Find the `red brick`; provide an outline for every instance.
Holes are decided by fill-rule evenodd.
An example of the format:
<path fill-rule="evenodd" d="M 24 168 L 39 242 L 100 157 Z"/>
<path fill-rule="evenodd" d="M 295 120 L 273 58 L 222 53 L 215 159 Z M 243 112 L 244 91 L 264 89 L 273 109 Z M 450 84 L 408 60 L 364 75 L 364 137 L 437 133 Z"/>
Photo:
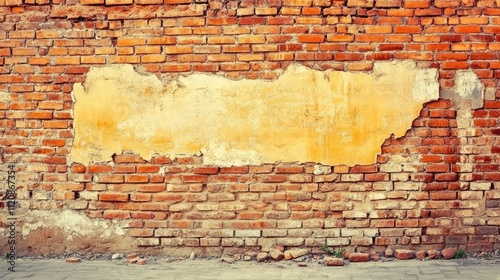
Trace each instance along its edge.
<path fill-rule="evenodd" d="M 397 33 L 405 33 L 414 34 L 418 34 L 422 32 L 422 28 L 419 26 L 395 26 L 394 28 L 394 32 Z"/>
<path fill-rule="evenodd" d="M 105 212 L 104 210 L 103 218 L 108 219 L 126 219 L 130 217 L 130 213 L 128 211 L 110 210 L 106 210 Z"/>
<path fill-rule="evenodd" d="M 364 57 L 364 55 L 359 53 L 335 53 L 334 58 L 339 61 L 358 61 L 363 59 Z"/>
<path fill-rule="evenodd" d="M 368 262 L 369 260 L 369 254 L 367 253 L 349 253 L 349 261 L 354 262 Z"/>
<path fill-rule="evenodd" d="M 152 193 L 155 192 L 161 192 L 166 190 L 166 188 L 165 184 L 144 184 L 146 185 L 141 185 L 137 187 L 137 191 L 140 192 Z"/>
<path fill-rule="evenodd" d="M 455 26 L 454 29 L 456 33 L 479 33 L 481 31 L 481 27 L 479 26 Z"/>
<path fill-rule="evenodd" d="M 402 260 L 407 260 L 414 259 L 415 257 L 415 251 L 411 250 L 400 249 L 396 249 L 394 255 L 397 259 Z"/>
<path fill-rule="evenodd" d="M 105 5 L 126 5 L 133 4 L 133 0 L 105 0 Z"/>
<path fill-rule="evenodd" d="M 105 0 L 81 0 L 80 4 L 81 3 L 83 5 L 89 5 L 104 4 L 105 2 Z"/>
<path fill-rule="evenodd" d="M 208 37 L 208 44 L 234 44 L 235 42 L 235 37 L 231 36 L 218 36 L 216 37 Z"/>
<path fill-rule="evenodd" d="M 381 44 L 379 45 L 380 51 L 393 51 L 402 50 L 404 49 L 404 45 L 402 44 Z"/>
<path fill-rule="evenodd" d="M 145 45 L 146 43 L 146 39 L 144 38 L 118 38 L 117 41 L 117 46 L 121 47 L 128 46 L 132 46 Z"/>
<path fill-rule="evenodd" d="M 345 34 L 330 34 L 328 35 L 327 36 L 327 41 L 332 42 L 353 42 L 355 37 L 353 36 L 355 35 Z"/>
<path fill-rule="evenodd" d="M 265 42 L 265 38 L 264 35 L 242 35 L 238 36 L 238 43 L 241 44 L 261 44 Z"/>
<path fill-rule="evenodd" d="M 371 33 L 379 33 L 384 34 L 391 33 L 392 31 L 392 26 L 388 25 L 384 25 L 386 26 L 366 26 L 365 28 L 365 32 L 370 34 Z"/>
<path fill-rule="evenodd" d="M 143 163 L 144 161 L 140 156 L 131 154 L 123 154 L 121 155 L 115 155 L 113 158 L 114 162 L 117 163 Z"/>
<path fill-rule="evenodd" d="M 296 53 L 295 55 L 295 59 L 299 61 L 310 60 L 314 60 L 315 54 L 311 53 Z"/>
<path fill-rule="evenodd" d="M 74 163 L 71 168 L 72 172 L 77 173 L 85 173 L 86 171 L 86 167 L 84 165 L 80 164 Z"/>
<path fill-rule="evenodd" d="M 419 227 L 418 220 L 412 219 L 413 220 L 402 219 L 398 219 L 397 218 L 395 227 L 406 227 L 404 228 L 411 227 Z"/>
<path fill-rule="evenodd" d="M 163 37 L 149 38 L 147 42 L 148 45 L 172 45 L 176 43 L 176 38 L 173 36 L 169 37 Z M 122 43 L 124 43 L 123 41 Z"/>
<path fill-rule="evenodd" d="M 130 194 L 130 200 L 133 201 L 144 202 L 151 201 L 151 194 L 144 194 L 140 193 L 142 194 Z"/>
<path fill-rule="evenodd" d="M 205 19 L 203 18 L 184 18 L 186 19 L 181 19 L 181 25 L 184 26 L 204 26 L 205 24 Z"/>
<path fill-rule="evenodd" d="M 7 34 L 10 34 L 8 35 L 10 39 L 20 39 L 35 38 L 35 31 L 29 30 L 22 30 L 18 31 L 11 31 Z"/>
<path fill-rule="evenodd" d="M 436 56 L 437 60 L 468 60 L 469 56 L 469 54 L 465 53 L 438 53 Z"/>
<path fill-rule="evenodd" d="M 421 162 L 424 162 L 429 163 L 427 162 L 437 163 L 442 162 L 442 160 L 441 156 L 431 155 L 425 155 L 423 156 L 422 157 Z"/>
<path fill-rule="evenodd" d="M 208 18 L 207 21 L 207 25 L 232 25 L 236 24 L 238 19 L 236 18 Z"/>
<path fill-rule="evenodd" d="M 352 167 L 350 170 L 351 173 L 373 173 L 378 171 L 378 170 L 377 166 L 373 165 L 367 165 L 365 166 L 359 165 Z"/>
<path fill-rule="evenodd" d="M 156 165 L 138 165 L 137 168 L 137 172 L 140 173 L 157 173 L 159 171 L 160 167 Z"/>
<path fill-rule="evenodd" d="M 440 9 L 419 9 L 415 10 L 415 16 L 438 16 L 442 15 L 442 12 L 444 12 Z"/>
<path fill-rule="evenodd" d="M 439 182 L 445 181 L 449 181 L 449 182 L 453 181 L 457 181 L 458 177 L 458 175 L 454 173 L 445 173 L 443 174 L 436 174 L 435 176 L 435 180 Z"/>
<path fill-rule="evenodd" d="M 441 35 L 440 39 L 441 41 L 442 42 L 462 42 L 463 40 L 463 36 L 461 35 L 457 35 L 452 34 L 448 35 Z"/>
<path fill-rule="evenodd" d="M 445 259 L 449 259 L 453 258 L 457 250 L 456 248 L 447 248 L 442 251 L 442 254 Z M 445 242 L 448 244 L 452 244 L 456 242 L 454 242 Z M 467 238 L 466 236 L 463 237 Z M 448 236 L 447 237 L 448 239 Z"/>
<path fill-rule="evenodd" d="M 221 34 L 221 27 L 217 26 L 210 26 L 208 27 L 192 27 L 193 33 L 193 34 L 204 35 L 202 34 L 209 35 L 217 35 Z"/>
<path fill-rule="evenodd" d="M 498 8 L 485 8 L 484 10 L 484 14 L 487 15 L 493 15 L 500 16 L 500 9 Z"/>
<path fill-rule="evenodd" d="M 193 71 L 206 72 L 217 72 L 219 69 L 219 65 L 217 64 L 204 64 L 202 65 L 194 65 L 193 67 Z"/>
<path fill-rule="evenodd" d="M 429 183 L 425 185 L 424 186 L 422 189 L 424 191 L 437 191 L 446 190 L 448 187 L 446 183 L 438 182 L 434 183 Z"/>
<path fill-rule="evenodd" d="M 182 178 L 184 183 L 202 183 L 206 182 L 207 178 L 207 176 L 205 175 L 183 175 Z"/>
<path fill-rule="evenodd" d="M 471 59 L 474 60 L 495 60 L 496 56 L 496 54 L 495 53 L 485 52 L 475 52 L 471 54 Z"/>
<path fill-rule="evenodd" d="M 34 102 L 12 102 L 10 105 L 10 109 L 13 110 L 32 110 L 36 108 L 37 106 L 38 105 Z M 44 108 L 39 108 L 42 109 Z"/>
<path fill-rule="evenodd" d="M 217 174 L 219 170 L 219 168 L 217 167 L 198 167 L 194 169 L 194 173 L 197 174 Z"/>
<path fill-rule="evenodd" d="M 375 228 L 390 228 L 394 227 L 395 223 L 396 222 L 392 219 L 372 219 L 370 222 L 370 227 Z"/>
<path fill-rule="evenodd" d="M 249 167 L 247 166 L 234 166 L 230 167 L 221 167 L 220 172 L 222 174 L 245 174 L 249 172 Z"/>
<path fill-rule="evenodd" d="M 99 196 L 99 200 L 101 201 L 120 202 L 126 202 L 129 200 L 129 196 L 128 194 L 118 193 L 100 193 Z"/>
<path fill-rule="evenodd" d="M 221 64 L 221 70 L 224 71 L 247 71 L 251 68 L 250 67 L 249 63 L 232 63 L 228 64 Z"/>
<path fill-rule="evenodd" d="M 376 173 L 372 174 L 367 174 L 364 176 L 364 180 L 368 182 L 386 181 L 390 180 L 389 179 L 389 175 L 386 173 Z"/>
<path fill-rule="evenodd" d="M 304 15 L 320 15 L 322 10 L 320 7 L 303 7 L 302 10 L 301 14 Z"/>
<path fill-rule="evenodd" d="M 47 146 L 49 146 L 62 147 L 66 145 L 66 140 L 62 139 L 45 139 L 42 141 L 42 145 Z"/>
<path fill-rule="evenodd" d="M 393 7 L 401 7 L 402 3 L 403 0 L 377 0 L 375 4 L 377 8 L 378 7 L 382 7 L 386 8 Z"/>
<path fill-rule="evenodd" d="M 452 62 L 446 61 L 441 65 L 443 65 L 443 69 L 467 69 L 468 67 L 468 63 L 466 62 Z"/>
<path fill-rule="evenodd" d="M 431 0 L 405 0 L 404 3 L 404 8 L 426 8 L 430 7 L 431 3 Z"/>
<path fill-rule="evenodd" d="M 161 72 L 165 73 L 166 72 L 187 72 L 191 70 L 191 66 L 188 64 L 169 64 L 167 65 L 162 65 Z"/>
<path fill-rule="evenodd" d="M 144 63 L 155 63 L 164 62 L 166 59 L 165 55 L 157 54 L 152 54 L 148 55 L 145 55 L 141 56 L 141 62 Z"/>
<path fill-rule="evenodd" d="M 179 54 L 192 53 L 193 51 L 193 47 L 191 46 L 168 46 L 164 47 L 165 54 Z"/>
<path fill-rule="evenodd" d="M 26 116 L 29 119 L 52 119 L 52 112 L 48 111 L 29 111 Z"/>
<path fill-rule="evenodd" d="M 384 42 L 385 40 L 385 39 L 384 35 L 380 35 L 364 34 L 360 34 L 356 35 L 356 41 L 359 42 Z"/>
<path fill-rule="evenodd" d="M 325 36 L 323 35 L 318 35 L 309 34 L 305 35 L 299 35 L 298 38 L 298 42 L 303 43 L 320 43 L 325 41 Z"/>
<path fill-rule="evenodd" d="M 257 7 L 259 8 L 255 8 L 255 14 L 258 15 L 276 15 L 278 10 L 276 9 L 278 8 L 268 7 Z"/>
<path fill-rule="evenodd" d="M 124 182 L 124 178 L 123 175 L 100 175 L 99 178 L 99 183 L 122 183 Z"/>
<path fill-rule="evenodd" d="M 237 60 L 242 61 L 264 61 L 264 54 L 237 54 Z"/>
<path fill-rule="evenodd" d="M 165 156 L 156 156 L 152 158 L 151 161 L 152 164 L 171 164 L 173 161 L 169 157 Z"/>
<path fill-rule="evenodd" d="M 136 170 L 135 166 L 129 165 L 115 165 L 113 171 L 116 173 L 135 173 L 136 171 Z"/>
<path fill-rule="evenodd" d="M 314 0 L 283 0 L 283 6 L 311 6 L 313 1 Z"/>
<path fill-rule="evenodd" d="M 284 175 L 263 175 L 260 177 L 260 181 L 266 183 L 277 183 L 286 182 L 288 178 L 288 176 Z"/>
<path fill-rule="evenodd" d="M 46 57 L 30 57 L 29 60 L 29 64 L 34 65 L 46 65 L 50 63 L 50 58 Z"/>
<path fill-rule="evenodd" d="M 284 26 L 286 27 L 282 27 L 282 33 L 285 34 L 304 34 L 308 32 L 309 28 L 305 26 Z"/>
<path fill-rule="evenodd" d="M 154 214 L 150 212 L 132 212 L 131 214 L 130 212 L 131 218 L 136 219 L 152 219 L 154 216 Z"/>
<path fill-rule="evenodd" d="M 276 173 L 285 173 L 283 174 L 292 173 L 300 173 L 304 172 L 304 168 L 301 166 L 277 166 L 276 169 Z"/>
<path fill-rule="evenodd" d="M 281 44 L 280 46 L 279 44 L 279 49 L 281 52 L 290 51 L 302 51 L 303 49 L 303 45 L 301 44 Z"/>
<path fill-rule="evenodd" d="M 250 185 L 250 192 L 275 192 L 277 188 L 276 189 L 276 185 L 270 184 L 254 184 Z"/>
<path fill-rule="evenodd" d="M 375 244 L 378 245 L 382 246 L 393 245 L 397 243 L 397 238 L 395 237 L 376 237 L 375 240 Z"/>
<path fill-rule="evenodd" d="M 433 200 L 455 200 L 457 197 L 457 193 L 455 192 L 434 192 L 430 193 L 430 199 Z"/>
<path fill-rule="evenodd" d="M 269 53 L 268 56 L 268 60 L 271 61 L 289 61 L 293 60 L 294 56 L 294 54 L 292 53 Z"/>
<path fill-rule="evenodd" d="M 147 183 L 149 180 L 149 176 L 147 175 L 131 174 L 127 174 L 129 175 L 125 175 L 125 182 L 132 183 Z"/>
<path fill-rule="evenodd" d="M 433 54 L 429 52 L 396 52 L 395 55 L 396 58 L 401 59 L 421 60 L 426 61 L 432 61 L 433 59 Z"/>
<path fill-rule="evenodd" d="M 104 165 L 89 165 L 88 167 L 88 171 L 91 173 L 104 173 L 111 172 L 112 170 L 112 166 Z"/>

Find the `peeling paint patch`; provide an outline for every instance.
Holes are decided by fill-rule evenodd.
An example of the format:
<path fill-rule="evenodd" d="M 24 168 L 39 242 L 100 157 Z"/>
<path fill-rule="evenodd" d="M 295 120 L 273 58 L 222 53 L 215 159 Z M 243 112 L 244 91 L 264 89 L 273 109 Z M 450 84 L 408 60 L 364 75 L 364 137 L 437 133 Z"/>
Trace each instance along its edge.
<path fill-rule="evenodd" d="M 280 162 L 316 162 L 328 165 L 373 164 L 383 141 L 392 135 L 399 138 L 410 128 L 413 120 L 418 116 L 423 103 L 439 98 L 436 69 L 419 69 L 413 61 L 395 62 L 376 63 L 372 73 L 355 73 L 336 71 L 317 71 L 298 65 L 292 65 L 275 81 L 249 80 L 232 80 L 219 76 L 203 74 L 193 74 L 170 81 L 160 81 L 155 75 L 143 76 L 134 71 L 132 65 L 123 65 L 94 68 L 89 72 L 85 84 L 74 84 L 73 95 L 75 101 L 74 116 L 75 137 L 71 154 L 71 161 L 87 164 L 93 161 L 108 161 L 114 153 L 120 154 L 124 151 L 134 151 L 147 160 L 157 153 L 173 156 L 182 155 L 204 154 L 204 163 L 224 166 Z"/>

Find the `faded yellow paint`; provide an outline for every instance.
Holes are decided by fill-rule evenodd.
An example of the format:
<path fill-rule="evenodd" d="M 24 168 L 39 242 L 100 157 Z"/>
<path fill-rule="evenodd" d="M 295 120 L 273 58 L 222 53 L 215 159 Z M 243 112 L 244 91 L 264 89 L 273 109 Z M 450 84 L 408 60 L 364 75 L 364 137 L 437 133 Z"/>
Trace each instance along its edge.
<path fill-rule="evenodd" d="M 206 164 L 234 165 L 282 162 L 317 162 L 330 165 L 344 164 L 348 165 L 373 163 L 382 143 L 393 134 L 397 137 L 402 136 L 418 115 L 423 103 L 438 98 L 437 72 L 433 70 L 418 69 L 413 62 L 376 63 L 373 73 L 354 73 L 335 71 L 319 71 L 296 65 L 291 66 L 275 81 L 249 80 L 232 80 L 219 76 L 203 74 L 192 74 L 164 84 L 154 76 L 141 76 L 129 65 L 112 66 L 92 69 L 87 76 L 86 84 L 75 84 L 73 92 L 75 100 L 74 117 L 75 137 L 70 159 L 75 162 L 108 161 L 114 153 L 120 154 L 124 151 L 133 151 L 148 159 L 156 153 L 172 156 L 203 153 Z"/>

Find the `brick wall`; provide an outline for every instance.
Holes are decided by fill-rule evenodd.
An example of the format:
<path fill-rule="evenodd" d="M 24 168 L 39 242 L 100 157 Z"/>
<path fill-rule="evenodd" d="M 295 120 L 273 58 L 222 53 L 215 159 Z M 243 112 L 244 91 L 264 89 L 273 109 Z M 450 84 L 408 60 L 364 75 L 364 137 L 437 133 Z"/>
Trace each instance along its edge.
<path fill-rule="evenodd" d="M 156 0 L 0 0 L 0 91 L 6 92 L 9 100 L 0 101 L 0 157 L 3 164 L 16 163 L 18 198 L 30 210 L 75 210 L 93 219 L 126 220 L 126 235 L 136 242 L 121 247 L 156 247 L 170 253 L 178 249 L 195 250 L 208 254 L 233 253 L 249 250 L 268 250 L 271 246 L 302 247 L 319 252 L 323 244 L 346 247 L 353 251 L 382 250 L 386 248 L 440 248 L 454 246 L 473 251 L 499 249 L 500 203 L 499 136 L 500 96 L 500 2 L 492 0 L 259 0 L 251 1 Z M 147 162 L 134 153 L 117 154 L 110 162 L 85 165 L 70 162 L 69 155 L 74 137 L 71 92 L 74 83 L 84 82 L 90 67 L 126 63 L 164 78 L 195 72 L 211 72 L 232 78 L 273 79 L 291 63 L 299 63 L 318 70 L 371 71 L 374 62 L 382 60 L 414 60 L 421 67 L 438 69 L 441 90 L 453 88 L 456 70 L 473 70 L 486 88 L 484 105 L 463 115 L 453 100 L 444 99 L 426 104 L 404 138 L 385 140 L 376 164 L 365 166 L 323 166 L 312 163 L 296 164 L 288 163 L 230 167 L 204 166 L 201 157 L 156 157 Z M 37 253 L 43 250 L 22 248 L 26 253 Z M 84 250 L 86 245 L 77 245 L 73 250 Z"/>

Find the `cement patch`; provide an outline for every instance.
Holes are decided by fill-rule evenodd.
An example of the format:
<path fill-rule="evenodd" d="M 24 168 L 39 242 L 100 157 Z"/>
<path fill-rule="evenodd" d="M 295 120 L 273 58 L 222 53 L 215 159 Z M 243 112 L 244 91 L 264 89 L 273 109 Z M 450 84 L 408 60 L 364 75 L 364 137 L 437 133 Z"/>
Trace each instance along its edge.
<path fill-rule="evenodd" d="M 96 252 L 107 252 L 111 247 L 115 250 L 120 250 L 129 249 L 133 239 L 125 235 L 128 228 L 128 221 L 122 220 L 91 219 L 81 212 L 73 210 L 30 210 L 24 205 L 19 208 L 19 214 L 16 218 L 16 249 L 19 254 L 58 254 L 70 251 L 75 251 L 84 249 Z M 7 236 L 8 227 L 0 229 L 0 236 Z M 4 244 L 0 244 L 0 251 L 4 252 L 9 245 L 6 241 Z M 7 221 L 7 215 L 0 215 L 0 221 Z M 47 246 L 40 246 L 46 242 Z"/>
<path fill-rule="evenodd" d="M 57 228 L 66 235 L 67 240 L 71 240 L 75 237 L 79 237 L 91 235 L 101 238 L 107 238 L 113 236 L 124 236 L 125 233 L 123 229 L 125 222 L 121 222 L 121 224 L 115 220 L 93 220 L 81 213 L 71 210 L 65 210 L 57 212 L 53 211 L 34 210 L 26 213 L 22 216 L 23 226 L 20 231 L 24 239 L 31 233 L 29 232 L 37 230 L 40 228 Z"/>

